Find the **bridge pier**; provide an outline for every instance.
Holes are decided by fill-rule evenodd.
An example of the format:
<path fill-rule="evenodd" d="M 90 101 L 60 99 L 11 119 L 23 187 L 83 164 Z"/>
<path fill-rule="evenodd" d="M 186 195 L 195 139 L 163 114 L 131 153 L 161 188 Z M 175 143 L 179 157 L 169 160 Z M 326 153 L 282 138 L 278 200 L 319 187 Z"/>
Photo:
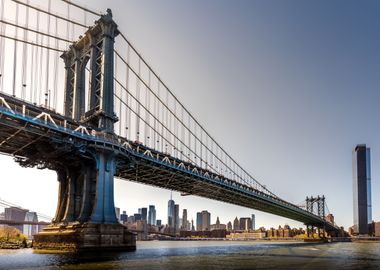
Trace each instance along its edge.
<path fill-rule="evenodd" d="M 57 176 L 59 183 L 59 195 L 56 213 L 51 225 L 47 227 L 41 232 L 34 236 L 33 248 L 43 250 L 65 250 L 69 251 L 90 250 L 136 250 L 136 244 L 135 235 L 127 230 L 124 226 L 119 223 L 116 217 L 114 202 L 113 180 L 115 169 L 115 164 L 114 153 L 102 151 L 98 151 L 94 156 L 94 160 L 83 161 L 83 156 L 75 162 L 65 161 L 64 164 L 72 164 L 67 166 L 63 165 L 57 170 Z"/>

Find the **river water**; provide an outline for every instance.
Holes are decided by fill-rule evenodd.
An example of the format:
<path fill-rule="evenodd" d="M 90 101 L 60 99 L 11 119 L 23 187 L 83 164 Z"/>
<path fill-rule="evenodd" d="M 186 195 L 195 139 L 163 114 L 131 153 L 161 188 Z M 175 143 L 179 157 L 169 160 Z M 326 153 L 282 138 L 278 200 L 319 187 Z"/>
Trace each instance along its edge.
<path fill-rule="evenodd" d="M 0 250 L 0 269 L 71 269 L 75 270 L 84 269 L 171 269 L 175 270 L 216 269 L 320 269 L 380 269 L 380 243 L 340 243 L 318 244 L 286 242 L 282 243 L 272 242 L 206 241 L 149 241 L 137 243 L 136 252 L 111 253 L 65 254 L 42 254 L 34 253 L 32 249 L 14 250 Z"/>

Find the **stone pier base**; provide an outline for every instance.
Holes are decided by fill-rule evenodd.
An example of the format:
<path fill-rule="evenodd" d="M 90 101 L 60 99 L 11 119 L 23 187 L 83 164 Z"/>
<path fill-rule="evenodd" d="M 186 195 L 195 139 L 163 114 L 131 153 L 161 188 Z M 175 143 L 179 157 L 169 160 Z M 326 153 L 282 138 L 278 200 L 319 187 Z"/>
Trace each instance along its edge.
<path fill-rule="evenodd" d="M 37 250 L 60 251 L 76 252 L 79 251 L 103 251 L 107 250 L 118 251 L 131 251 L 136 250 L 136 238 L 135 234 L 130 232 L 122 224 L 93 224 L 89 223 L 87 224 L 59 225 L 51 225 L 43 229 L 43 231 L 34 236 L 33 248 Z"/>

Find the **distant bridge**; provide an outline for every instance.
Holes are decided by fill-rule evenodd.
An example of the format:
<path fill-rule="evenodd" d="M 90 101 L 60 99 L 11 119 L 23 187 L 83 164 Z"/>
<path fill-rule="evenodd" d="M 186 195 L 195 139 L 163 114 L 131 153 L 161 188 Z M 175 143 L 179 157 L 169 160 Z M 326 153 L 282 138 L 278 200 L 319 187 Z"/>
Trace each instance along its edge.
<path fill-rule="evenodd" d="M 0 225 L 42 225 L 46 226 L 50 224 L 50 222 L 38 221 L 39 222 L 29 221 L 23 221 L 5 220 L 0 220 Z"/>

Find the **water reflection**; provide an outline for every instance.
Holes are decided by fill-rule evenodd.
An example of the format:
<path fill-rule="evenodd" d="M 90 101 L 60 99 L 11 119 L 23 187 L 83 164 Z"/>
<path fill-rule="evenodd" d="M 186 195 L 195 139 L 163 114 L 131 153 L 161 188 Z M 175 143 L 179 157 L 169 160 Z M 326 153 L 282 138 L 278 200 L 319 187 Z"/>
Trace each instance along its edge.
<path fill-rule="evenodd" d="M 107 252 L 68 254 L 38 254 L 29 249 L 12 251 L 6 250 L 0 250 L 0 269 L 133 269 L 380 269 L 380 243 L 345 243 L 323 244 L 287 243 L 273 243 L 214 241 L 202 241 L 180 242 L 171 241 L 163 242 L 154 241 L 150 242 L 139 242 L 137 252 Z"/>

